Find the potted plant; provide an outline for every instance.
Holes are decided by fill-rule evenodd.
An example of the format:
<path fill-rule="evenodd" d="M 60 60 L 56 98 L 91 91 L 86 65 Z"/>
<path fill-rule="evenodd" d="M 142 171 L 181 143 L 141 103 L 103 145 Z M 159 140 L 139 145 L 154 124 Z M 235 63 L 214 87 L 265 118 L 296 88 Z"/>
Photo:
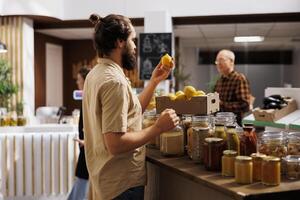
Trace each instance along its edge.
<path fill-rule="evenodd" d="M 17 93 L 18 89 L 17 85 L 13 84 L 12 79 L 11 81 L 12 70 L 7 61 L 6 60 L 0 59 L 0 108 L 3 107 L 8 109 L 9 111 L 10 107 L 9 104 L 9 100 L 13 94 Z"/>

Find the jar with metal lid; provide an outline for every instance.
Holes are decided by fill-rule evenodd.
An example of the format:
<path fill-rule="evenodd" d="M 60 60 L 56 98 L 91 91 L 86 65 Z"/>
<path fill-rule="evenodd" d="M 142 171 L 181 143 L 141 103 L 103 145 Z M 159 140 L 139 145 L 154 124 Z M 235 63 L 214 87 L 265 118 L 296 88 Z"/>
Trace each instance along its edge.
<path fill-rule="evenodd" d="M 232 150 L 236 151 L 239 156 L 240 154 L 240 142 L 239 137 L 237 133 L 235 125 L 229 125 L 227 126 L 226 127 L 227 143 L 227 148 L 228 150 Z"/>
<path fill-rule="evenodd" d="M 261 177 L 262 171 L 261 173 L 262 165 L 262 161 L 265 156 L 266 158 L 266 155 L 264 154 L 257 153 L 253 153 L 251 154 L 253 165 L 253 181 L 261 181 Z"/>
<path fill-rule="evenodd" d="M 212 137 L 210 138 L 206 138 L 203 147 L 203 159 L 204 165 L 207 170 L 216 171 L 222 170 L 221 169 L 221 163 L 223 152 L 225 149 L 225 141 L 221 138 Z"/>
<path fill-rule="evenodd" d="M 153 110 L 147 111 L 144 112 L 143 117 L 142 127 L 143 129 L 147 128 L 151 126 L 155 123 L 157 119 L 156 111 L 154 108 Z M 153 148 L 157 147 L 157 137 L 159 138 L 159 136 L 156 137 L 154 138 L 147 143 L 148 148 L 149 147 L 153 147 Z"/>
<path fill-rule="evenodd" d="M 261 153 L 271 156 L 279 157 L 279 158 L 283 157 L 287 155 L 287 141 L 285 136 L 283 132 L 275 132 L 265 131 L 261 137 L 258 143 L 258 151 Z"/>
<path fill-rule="evenodd" d="M 210 136 L 209 121 L 209 116 L 193 116 L 191 126 L 188 130 L 187 139 L 187 149 L 188 155 L 192 160 L 196 162 L 203 163 L 203 145 L 205 138 L 209 137 Z"/>
<path fill-rule="evenodd" d="M 287 140 L 288 155 L 300 155 L 300 132 L 292 132 L 288 134 L 287 138 L 288 142 Z"/>
<path fill-rule="evenodd" d="M 256 153 L 257 151 L 257 138 L 254 126 L 252 125 L 254 124 L 244 124 L 243 126 L 243 130 L 242 134 L 239 134 L 240 146 L 240 155 L 250 156 L 252 153 Z"/>
<path fill-rule="evenodd" d="M 253 180 L 253 167 L 252 158 L 248 156 L 237 156 L 235 162 L 235 180 L 237 183 L 244 184 L 251 184 Z"/>
<path fill-rule="evenodd" d="M 227 122 L 227 118 L 225 117 L 215 117 L 214 121 L 215 121 L 214 133 L 214 137 L 221 138 L 225 141 L 226 141 L 227 137 L 226 138 L 225 126 Z"/>
<path fill-rule="evenodd" d="M 237 125 L 235 124 L 236 122 L 236 115 L 232 112 L 218 112 L 217 114 L 216 112 L 216 117 L 224 117 L 226 118 L 226 122 L 228 125 L 228 123 L 233 125 Z"/>
<path fill-rule="evenodd" d="M 281 165 L 280 158 L 272 156 L 267 156 L 263 158 L 262 165 L 262 183 L 266 185 L 274 186 L 275 185 L 279 185 L 281 180 Z"/>
<path fill-rule="evenodd" d="M 233 150 L 225 150 L 224 152 L 223 150 L 222 163 L 222 175 L 225 176 L 234 176 L 235 174 L 235 169 L 234 171 L 235 163 L 235 159 L 237 155 L 237 152 Z"/>
<path fill-rule="evenodd" d="M 286 177 L 291 180 L 295 180 L 300 179 L 300 155 L 289 155 L 284 158 L 283 158 L 286 165 Z"/>
<path fill-rule="evenodd" d="M 161 134 L 160 137 L 160 151 L 163 155 L 170 156 L 180 156 L 184 154 L 184 141 L 183 131 L 181 127 L 180 126 L 176 126 L 175 128 L 167 132 Z"/>

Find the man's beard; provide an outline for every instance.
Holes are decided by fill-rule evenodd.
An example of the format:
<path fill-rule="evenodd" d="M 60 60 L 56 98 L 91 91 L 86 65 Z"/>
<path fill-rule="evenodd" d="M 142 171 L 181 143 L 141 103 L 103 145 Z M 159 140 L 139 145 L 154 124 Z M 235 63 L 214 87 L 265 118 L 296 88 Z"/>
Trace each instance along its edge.
<path fill-rule="evenodd" d="M 131 70 L 135 69 L 136 65 L 136 56 L 132 53 L 131 53 L 127 47 L 127 44 L 125 48 L 125 49 L 122 54 L 122 67 L 127 70 Z"/>

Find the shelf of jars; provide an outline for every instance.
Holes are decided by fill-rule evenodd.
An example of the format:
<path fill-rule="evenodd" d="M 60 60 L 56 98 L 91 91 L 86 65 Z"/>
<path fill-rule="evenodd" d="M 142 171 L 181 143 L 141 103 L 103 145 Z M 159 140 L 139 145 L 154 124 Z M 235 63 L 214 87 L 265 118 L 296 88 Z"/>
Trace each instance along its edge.
<path fill-rule="evenodd" d="M 299 124 L 297 127 L 297 122 L 295 125 L 294 123 L 295 121 L 299 121 L 300 119 L 300 111 L 299 109 L 295 111 L 280 119 L 274 122 L 270 122 L 262 121 L 255 120 L 254 115 L 252 114 L 249 115 L 244 118 L 243 118 L 242 122 L 243 124 L 247 123 L 251 123 L 255 125 L 253 126 L 266 127 L 272 127 L 281 129 L 285 129 L 287 130 L 291 128 L 291 126 L 298 129 L 299 131 Z"/>

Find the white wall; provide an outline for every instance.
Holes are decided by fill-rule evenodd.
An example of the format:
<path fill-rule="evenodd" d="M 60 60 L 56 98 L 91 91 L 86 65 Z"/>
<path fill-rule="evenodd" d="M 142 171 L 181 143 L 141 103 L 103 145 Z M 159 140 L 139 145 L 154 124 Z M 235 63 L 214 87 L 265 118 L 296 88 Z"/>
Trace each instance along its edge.
<path fill-rule="evenodd" d="M 262 0 L 258 1 L 252 0 L 222 0 L 191 0 L 187 1 L 175 0 L 150 0 L 152 1 L 146 0 L 63 0 L 65 1 L 57 0 L 0 0 L 0 6 L 2 3 L 2 8 L 0 7 L 0 13 L 3 15 L 28 14 L 51 16 L 65 20 L 76 19 L 87 19 L 91 13 L 98 13 L 103 16 L 112 13 L 122 14 L 131 17 L 144 17 L 144 13 L 147 11 L 151 11 L 168 10 L 171 16 L 195 16 L 216 15 L 239 14 L 272 13 L 300 12 L 300 0 Z"/>
<path fill-rule="evenodd" d="M 48 43 L 46 43 L 46 106 L 58 106 L 58 107 L 63 105 L 63 79 L 62 81 L 63 75 L 63 50 L 62 46 Z"/>

